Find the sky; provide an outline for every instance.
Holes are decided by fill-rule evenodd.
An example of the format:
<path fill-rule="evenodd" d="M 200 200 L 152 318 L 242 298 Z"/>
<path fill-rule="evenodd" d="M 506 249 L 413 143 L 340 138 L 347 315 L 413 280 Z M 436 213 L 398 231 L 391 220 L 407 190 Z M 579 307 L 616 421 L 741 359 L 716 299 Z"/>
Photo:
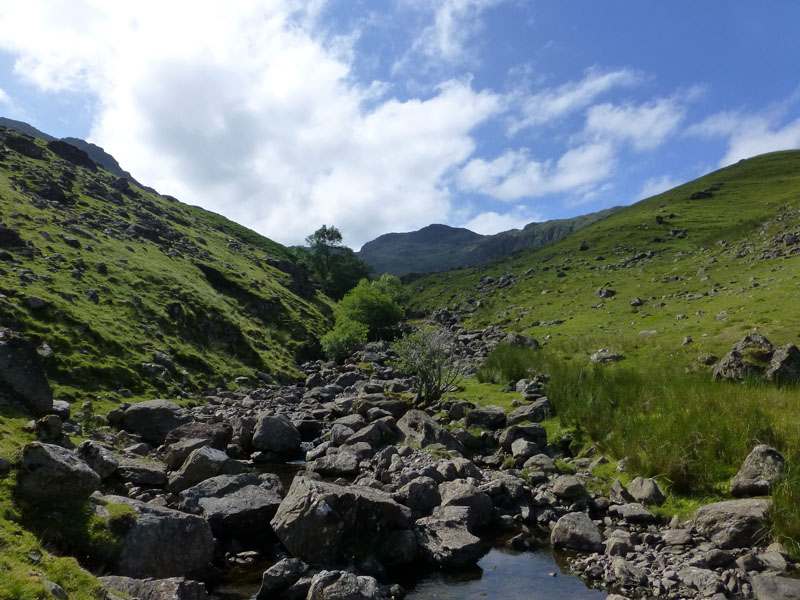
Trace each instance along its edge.
<path fill-rule="evenodd" d="M 800 2 L 781 0 L 750 2 L 678 0 L 657 3 L 628 0 L 265 0 L 212 1 L 0 0 L 0 115 L 25 121 L 52 135 L 81 137 L 102 146 L 141 182 L 180 199 L 224 215 L 284 244 L 297 244 L 323 224 L 339 227 L 348 246 L 355 248 L 384 233 L 410 231 L 441 222 L 487 235 L 547 219 L 564 218 L 638 201 L 735 161 L 766 152 L 800 147 Z"/>

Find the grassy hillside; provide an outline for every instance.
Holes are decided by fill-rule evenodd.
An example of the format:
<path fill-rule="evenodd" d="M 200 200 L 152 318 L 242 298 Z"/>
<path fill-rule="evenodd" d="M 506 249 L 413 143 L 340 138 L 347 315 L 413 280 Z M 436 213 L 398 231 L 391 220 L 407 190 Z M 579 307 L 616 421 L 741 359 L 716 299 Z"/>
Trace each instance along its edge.
<path fill-rule="evenodd" d="M 800 150 L 754 157 L 633 205 L 556 243 L 483 266 L 427 276 L 411 284 L 417 307 L 431 310 L 444 307 L 459 313 L 469 328 L 494 324 L 535 337 L 547 345 L 528 358 L 531 370 L 552 375 L 548 390 L 561 422 L 616 459 L 626 458 L 633 472 L 662 478 L 662 482 L 689 502 L 692 497 L 727 497 L 729 481 L 755 443 L 769 443 L 783 452 L 792 467 L 784 484 L 774 493 L 776 533 L 800 551 L 800 468 L 800 416 L 797 387 L 750 381 L 743 383 L 712 381 L 711 365 L 745 335 L 756 330 L 777 345 L 799 342 L 797 308 L 800 297 Z M 610 365 L 592 365 L 588 357 L 602 347 L 623 354 L 625 359 Z"/>
<path fill-rule="evenodd" d="M 317 296 L 293 264 L 290 250 L 218 215 L 139 188 L 101 169 L 79 166 L 52 153 L 43 141 L 0 130 L 0 142 L 6 146 L 0 154 L 0 219 L 7 230 L 0 267 L 0 325 L 19 331 L 54 350 L 48 362 L 48 373 L 57 398 L 72 400 L 127 388 L 136 396 L 177 395 L 231 382 L 237 376 L 286 378 L 296 374 L 296 359 L 316 353 L 317 339 L 328 325 L 329 302 Z M 167 354 L 172 362 L 161 360 L 155 360 L 156 350 Z"/>

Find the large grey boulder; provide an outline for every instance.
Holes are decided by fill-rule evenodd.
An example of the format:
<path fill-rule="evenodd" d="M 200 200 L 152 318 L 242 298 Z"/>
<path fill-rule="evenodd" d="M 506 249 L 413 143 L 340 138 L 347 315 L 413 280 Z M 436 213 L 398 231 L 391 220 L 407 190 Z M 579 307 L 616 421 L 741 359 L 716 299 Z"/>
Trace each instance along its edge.
<path fill-rule="evenodd" d="M 463 454 L 466 453 L 464 446 L 449 432 L 424 412 L 417 410 L 410 410 L 397 423 L 397 427 L 406 443 L 418 445 L 423 448 L 428 446 L 439 445 L 449 450 L 453 450 Z"/>
<path fill-rule="evenodd" d="M 520 425 L 513 424 L 500 434 L 499 441 L 501 448 L 506 452 L 510 452 L 515 441 L 522 439 L 534 443 L 541 449 L 545 447 L 547 443 L 547 436 L 546 429 L 540 423 L 532 423 Z M 508 420 L 512 420 L 513 411 Z"/>
<path fill-rule="evenodd" d="M 255 449 L 274 454 L 283 458 L 294 458 L 300 453 L 301 445 L 301 437 L 299 431 L 285 415 L 266 415 L 260 417 L 253 432 L 252 444 Z"/>
<path fill-rule="evenodd" d="M 755 546 L 768 536 L 769 530 L 768 513 L 772 502 L 765 499 L 744 499 L 719 502 L 700 507 L 695 513 L 694 524 L 698 533 L 721 548 L 726 549 L 748 547 Z"/>
<path fill-rule="evenodd" d="M 124 457 L 119 459 L 116 472 L 123 481 L 128 481 L 138 486 L 161 488 L 167 484 L 167 476 L 166 465 L 158 461 L 150 460 L 135 459 Z"/>
<path fill-rule="evenodd" d="M 599 529 L 585 513 L 579 512 L 573 512 L 562 516 L 557 522 L 551 533 L 551 544 L 557 548 L 588 552 L 603 552 L 603 537 Z"/>
<path fill-rule="evenodd" d="M 389 494 L 376 489 L 359 486 L 344 486 L 315 480 L 302 476 L 297 476 L 271 523 L 277 536 L 292 555 L 300 558 L 313 565 L 333 564 L 344 559 L 347 549 L 359 548 L 362 553 L 372 552 L 374 546 L 393 531 L 409 528 L 411 511 L 394 500 Z"/>
<path fill-rule="evenodd" d="M 233 430 L 231 424 L 224 422 L 213 423 L 195 422 L 190 422 L 176 428 L 168 433 L 165 439 L 164 443 L 168 445 L 174 444 L 182 440 L 191 439 L 198 439 L 207 440 L 211 446 L 219 450 L 224 450 L 232 440 Z"/>
<path fill-rule="evenodd" d="M 356 475 L 359 471 L 359 458 L 352 452 L 344 450 L 329 454 L 307 463 L 307 469 L 323 476 L 333 477 L 344 476 L 351 476 Z"/>
<path fill-rule="evenodd" d="M 101 479 L 105 479 L 115 472 L 119 464 L 119 461 L 112 451 L 91 440 L 85 440 L 78 446 L 77 453 L 79 457 L 83 460 L 99 475 Z"/>
<path fill-rule="evenodd" d="M 466 416 L 466 425 L 470 427 L 474 426 L 490 430 L 496 430 L 505 427 L 506 423 L 506 416 L 505 411 L 502 407 L 490 405 L 472 410 Z"/>
<path fill-rule="evenodd" d="M 103 506 L 109 504 L 128 504 L 136 514 L 135 521 L 122 536 L 120 550 L 112 569 L 113 573 L 134 578 L 164 578 L 204 574 L 213 555 L 214 539 L 208 523 L 201 517 L 119 496 L 103 496 L 98 499 L 97 512 L 103 517 Z"/>
<path fill-rule="evenodd" d="M 175 403 L 164 399 L 157 399 L 134 404 L 125 411 L 122 421 L 122 429 L 140 435 L 144 441 L 156 446 L 163 443 L 168 433 L 180 426 L 189 423 L 192 419 L 188 412 Z"/>
<path fill-rule="evenodd" d="M 257 537 L 269 531 L 269 522 L 274 516 L 283 498 L 283 489 L 279 478 L 273 474 L 260 474 L 249 473 L 236 475 L 220 475 L 206 480 L 181 492 L 182 506 L 188 512 L 201 515 L 207 520 L 216 536 L 242 537 Z"/>
<path fill-rule="evenodd" d="M 399 492 L 403 503 L 413 511 L 415 517 L 419 518 L 430 515 L 432 510 L 437 506 L 441 504 L 442 499 L 440 493 L 439 488 L 434 479 L 427 476 L 421 476 L 412 480 L 400 488 Z"/>
<path fill-rule="evenodd" d="M 36 414 L 43 414 L 51 411 L 53 407 L 53 393 L 46 375 L 42 361 L 37 351 L 36 344 L 16 332 L 0 326 L 0 382 L 4 383 L 13 391 L 26 407 Z"/>
<path fill-rule="evenodd" d="M 178 471 L 172 474 L 169 479 L 168 490 L 176 494 L 209 478 L 224 474 L 233 474 L 237 471 L 241 472 L 242 468 L 237 462 L 230 459 L 225 452 L 206 446 L 195 450 L 190 454 Z"/>
<path fill-rule="evenodd" d="M 764 375 L 773 355 L 774 347 L 770 341 L 761 334 L 751 333 L 735 344 L 730 352 L 723 357 L 715 366 L 712 372 L 714 379 L 741 380 L 746 378 Z"/>
<path fill-rule="evenodd" d="M 778 347 L 774 350 L 765 374 L 767 380 L 785 383 L 795 383 L 800 381 L 800 350 L 793 343 Z"/>
<path fill-rule="evenodd" d="M 748 497 L 766 495 L 770 493 L 771 486 L 782 476 L 785 466 L 785 460 L 781 453 L 765 444 L 761 444 L 755 447 L 746 458 L 731 484 L 730 493 L 736 497 Z"/>
<path fill-rule="evenodd" d="M 466 506 L 438 506 L 431 516 L 420 519 L 416 522 L 416 530 L 419 553 L 426 562 L 438 568 L 462 568 L 472 565 L 482 556 L 486 549 L 479 538 L 470 533 L 468 524 L 469 520 L 469 510 Z"/>
<path fill-rule="evenodd" d="M 73 452 L 59 446 L 35 442 L 24 446 L 17 493 L 21 498 L 34 502 L 59 502 L 64 500 L 85 499 L 95 490 L 99 488 L 101 480 L 99 475 Z"/>
<path fill-rule="evenodd" d="M 303 576 L 307 573 L 309 568 L 307 564 L 296 558 L 285 558 L 273 565 L 263 573 L 261 585 L 258 592 L 255 597 L 255 600 L 271 600 L 274 598 L 279 597 L 281 593 L 291 587 Z"/>
<path fill-rule="evenodd" d="M 797 600 L 800 596 L 800 579 L 795 579 L 769 574 L 755 575 L 751 577 L 751 582 L 753 591 L 757 600 Z"/>
<path fill-rule="evenodd" d="M 163 579 L 137 579 L 121 576 L 107 576 L 99 578 L 104 587 L 108 590 L 125 594 L 130 597 L 142 600 L 211 600 L 207 592 L 204 583 L 179 577 Z"/>
<path fill-rule="evenodd" d="M 465 506 L 468 510 L 468 519 L 467 523 L 470 530 L 487 526 L 491 520 L 492 510 L 492 500 L 488 495 L 464 480 L 456 480 L 451 482 L 444 482 L 438 486 L 442 506 Z"/>
<path fill-rule="evenodd" d="M 507 421 L 508 425 L 515 425 L 527 421 L 534 423 L 538 423 L 547 419 L 555 414 L 551 401 L 546 397 L 542 397 L 529 404 L 525 404 L 517 408 L 508 415 Z"/>
<path fill-rule="evenodd" d="M 628 484 L 627 489 L 630 494 L 636 501 L 646 505 L 660 505 L 664 503 L 666 498 L 656 481 L 651 478 L 636 477 Z"/>
<path fill-rule="evenodd" d="M 554 494 L 560 499 L 566 501 L 572 501 L 582 497 L 586 496 L 587 492 L 583 480 L 575 475 L 560 475 L 554 480 L 552 489 Z"/>
<path fill-rule="evenodd" d="M 346 571 L 332 571 L 322 570 L 313 577 L 306 600 L 383 600 L 389 597 L 373 577 L 356 575 Z"/>

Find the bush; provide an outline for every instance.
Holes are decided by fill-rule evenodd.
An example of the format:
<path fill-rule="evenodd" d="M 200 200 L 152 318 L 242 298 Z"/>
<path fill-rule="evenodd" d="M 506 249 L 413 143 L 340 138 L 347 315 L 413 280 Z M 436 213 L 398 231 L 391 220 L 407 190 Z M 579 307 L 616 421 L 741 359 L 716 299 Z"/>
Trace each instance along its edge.
<path fill-rule="evenodd" d="M 455 341 L 453 336 L 441 330 L 422 329 L 404 336 L 393 344 L 392 348 L 399 356 L 391 365 L 414 379 L 417 398 L 417 402 L 421 401 L 426 404 L 431 404 L 440 398 L 445 393 L 456 389 L 458 384 L 465 374 L 466 367 L 455 353 Z"/>
<path fill-rule="evenodd" d="M 504 343 L 500 343 L 489 354 L 482 365 L 477 369 L 476 374 L 479 381 L 483 383 L 492 383 L 503 385 L 534 376 L 533 368 L 536 350 L 531 347 L 526 347 Z"/>
<path fill-rule="evenodd" d="M 328 357 L 333 360 L 340 360 L 352 352 L 359 346 L 365 343 L 367 339 L 368 328 L 365 324 L 349 319 L 337 319 L 335 328 L 322 337 L 321 342 L 323 350 Z"/>
<path fill-rule="evenodd" d="M 380 291 L 386 294 L 401 307 L 407 305 L 410 298 L 409 292 L 403 285 L 399 278 L 388 273 L 384 273 L 377 279 L 372 281 L 371 285 Z"/>
<path fill-rule="evenodd" d="M 337 325 L 341 321 L 349 320 L 367 325 L 368 331 L 367 336 L 369 340 L 374 340 L 392 336 L 394 326 L 403 318 L 403 311 L 397 303 L 388 295 L 372 285 L 366 280 L 362 280 L 358 285 L 347 293 L 338 304 L 334 312 Z"/>

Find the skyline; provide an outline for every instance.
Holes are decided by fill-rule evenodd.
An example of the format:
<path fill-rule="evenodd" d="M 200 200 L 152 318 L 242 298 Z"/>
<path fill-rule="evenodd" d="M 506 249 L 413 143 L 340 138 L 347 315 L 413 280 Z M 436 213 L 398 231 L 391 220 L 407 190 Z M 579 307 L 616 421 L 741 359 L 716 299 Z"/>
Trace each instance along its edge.
<path fill-rule="evenodd" d="M 745 4 L 676 2 L 666 6 L 624 2 L 531 3 L 520 0 L 400 0 L 381 2 L 330 0 L 218 3 L 105 3 L 76 1 L 0 3 L 0 115 L 25 121 L 51 135 L 80 137 L 102 146 L 141 182 L 182 200 L 220 213 L 282 243 L 297 244 L 324 223 L 340 228 L 347 244 L 356 248 L 384 233 L 415 230 L 436 222 L 490 234 L 543 220 L 573 216 L 643 199 L 740 159 L 770 151 L 800 147 L 800 80 L 796 65 L 800 44 L 793 30 L 800 16 L 800 4 L 775 2 Z"/>

